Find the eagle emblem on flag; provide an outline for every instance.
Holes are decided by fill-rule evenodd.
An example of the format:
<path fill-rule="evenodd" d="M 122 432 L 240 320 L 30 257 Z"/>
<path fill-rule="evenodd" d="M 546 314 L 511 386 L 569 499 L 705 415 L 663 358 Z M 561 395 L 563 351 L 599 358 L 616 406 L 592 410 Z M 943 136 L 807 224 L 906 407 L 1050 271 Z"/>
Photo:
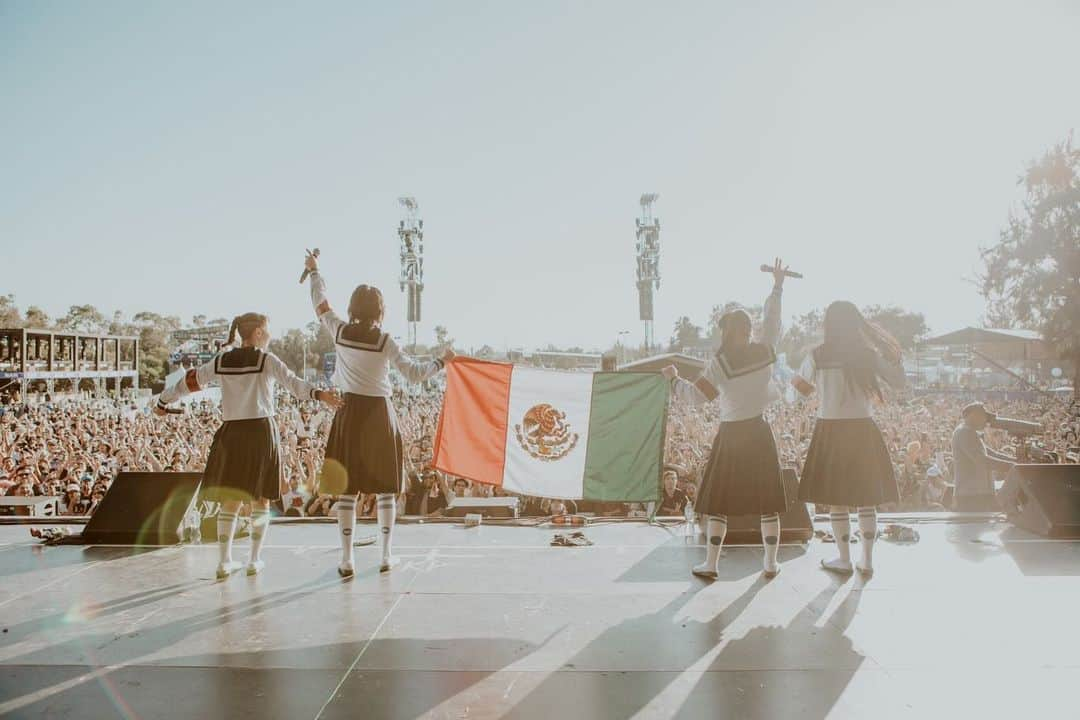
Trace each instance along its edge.
<path fill-rule="evenodd" d="M 521 446 L 533 458 L 546 461 L 558 460 L 569 454 L 577 444 L 579 437 L 572 429 L 566 419 L 566 414 L 547 403 L 532 406 L 525 414 L 521 423 L 515 425 L 516 437 Z"/>

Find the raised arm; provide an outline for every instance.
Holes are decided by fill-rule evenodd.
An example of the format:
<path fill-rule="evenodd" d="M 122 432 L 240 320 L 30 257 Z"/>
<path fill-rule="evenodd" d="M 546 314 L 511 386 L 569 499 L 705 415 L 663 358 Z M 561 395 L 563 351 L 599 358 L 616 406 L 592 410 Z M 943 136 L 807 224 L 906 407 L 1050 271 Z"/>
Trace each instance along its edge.
<path fill-rule="evenodd" d="M 320 323 L 336 338 L 338 330 L 346 323 L 332 310 L 326 294 L 325 280 L 319 271 L 317 256 L 310 253 L 305 257 L 305 269 L 310 272 L 310 295 L 313 308 Z"/>
<path fill-rule="evenodd" d="M 782 327 L 782 288 L 788 267 L 783 265 L 780 258 L 776 258 L 773 268 L 774 285 L 764 304 L 761 334 L 759 341 L 775 349 L 780 339 Z"/>

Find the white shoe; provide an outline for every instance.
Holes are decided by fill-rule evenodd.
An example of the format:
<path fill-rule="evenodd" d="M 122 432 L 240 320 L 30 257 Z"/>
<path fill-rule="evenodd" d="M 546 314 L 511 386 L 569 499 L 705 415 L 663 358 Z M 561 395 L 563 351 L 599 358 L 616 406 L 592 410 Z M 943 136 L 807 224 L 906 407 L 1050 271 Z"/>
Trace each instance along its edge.
<path fill-rule="evenodd" d="M 865 566 L 861 563 L 857 563 L 856 568 L 861 575 L 868 577 L 873 575 L 874 570 L 872 566 Z"/>
<path fill-rule="evenodd" d="M 714 566 L 711 566 L 703 562 L 702 564 L 694 566 L 692 569 L 692 574 L 699 577 L 715 580 L 719 576 Z"/>
<path fill-rule="evenodd" d="M 821 560 L 821 564 L 822 568 L 828 571 L 844 575 L 849 575 L 853 573 L 853 567 L 850 562 L 844 562 L 838 558 L 830 561 Z"/>
<path fill-rule="evenodd" d="M 256 575 L 263 570 L 265 566 L 265 561 L 260 560 L 250 562 L 247 566 L 246 572 L 248 576 L 252 576 Z"/>
<path fill-rule="evenodd" d="M 216 575 L 218 579 L 225 579 L 242 567 L 241 563 L 237 561 L 227 561 L 229 562 L 220 563 L 217 568 Z"/>
<path fill-rule="evenodd" d="M 353 563 L 349 562 L 343 562 L 338 565 L 337 570 L 340 576 L 344 578 L 352 577 L 354 574 L 354 568 Z"/>
<path fill-rule="evenodd" d="M 379 571 L 382 573 L 389 572 L 393 568 L 399 565 L 401 561 L 396 557 L 392 557 L 387 559 L 383 559 L 382 563 L 380 565 Z"/>
<path fill-rule="evenodd" d="M 780 574 L 781 567 L 778 564 L 776 567 L 771 569 L 767 568 L 763 569 L 763 576 L 767 579 L 772 579 L 776 577 Z"/>

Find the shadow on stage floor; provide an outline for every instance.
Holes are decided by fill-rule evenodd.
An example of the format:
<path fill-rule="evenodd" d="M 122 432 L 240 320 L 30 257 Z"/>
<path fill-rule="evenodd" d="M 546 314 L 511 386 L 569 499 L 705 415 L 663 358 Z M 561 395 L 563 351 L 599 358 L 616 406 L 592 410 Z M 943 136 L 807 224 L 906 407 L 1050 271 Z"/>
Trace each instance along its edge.
<path fill-rule="evenodd" d="M 164 550 L 165 546 L 143 547 L 119 546 L 86 546 L 81 548 L 81 552 L 71 552 L 69 547 L 52 547 L 36 545 L 31 548 L 31 552 L 12 552 L 7 554 L 0 566 L 0 578 L 18 575 L 28 572 L 54 569 L 94 562 L 109 561 Z"/>

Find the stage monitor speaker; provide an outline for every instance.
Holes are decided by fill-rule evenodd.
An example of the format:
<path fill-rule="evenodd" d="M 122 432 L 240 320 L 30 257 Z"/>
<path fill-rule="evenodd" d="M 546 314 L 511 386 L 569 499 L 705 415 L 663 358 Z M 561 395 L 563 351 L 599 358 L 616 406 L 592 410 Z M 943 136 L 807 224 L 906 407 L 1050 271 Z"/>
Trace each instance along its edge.
<path fill-rule="evenodd" d="M 166 545 L 179 543 L 182 522 L 195 497 L 202 477 L 202 473 L 186 472 L 120 472 L 81 534 L 82 544 Z"/>
<path fill-rule="evenodd" d="M 1071 464 L 1017 464 L 1010 472 L 998 497 L 1009 520 L 1017 526 L 1043 536 L 1053 538 L 1080 538 L 1080 465 Z"/>
<path fill-rule="evenodd" d="M 463 497 L 454 499 L 450 506 L 443 510 L 443 517 L 464 517 L 469 514 L 479 514 L 487 518 L 512 518 L 517 517 L 518 503 L 518 497 L 493 497 L 479 498 Z"/>
<path fill-rule="evenodd" d="M 792 468 L 782 468 L 782 476 L 787 502 L 787 509 L 780 517 L 781 534 L 780 543 L 795 543 L 808 542 L 813 536 L 813 527 L 811 518 L 805 503 L 798 501 L 799 480 L 796 471 Z M 760 516 L 750 516 L 728 517 L 728 528 L 724 544 L 749 545 L 761 545 Z"/>

